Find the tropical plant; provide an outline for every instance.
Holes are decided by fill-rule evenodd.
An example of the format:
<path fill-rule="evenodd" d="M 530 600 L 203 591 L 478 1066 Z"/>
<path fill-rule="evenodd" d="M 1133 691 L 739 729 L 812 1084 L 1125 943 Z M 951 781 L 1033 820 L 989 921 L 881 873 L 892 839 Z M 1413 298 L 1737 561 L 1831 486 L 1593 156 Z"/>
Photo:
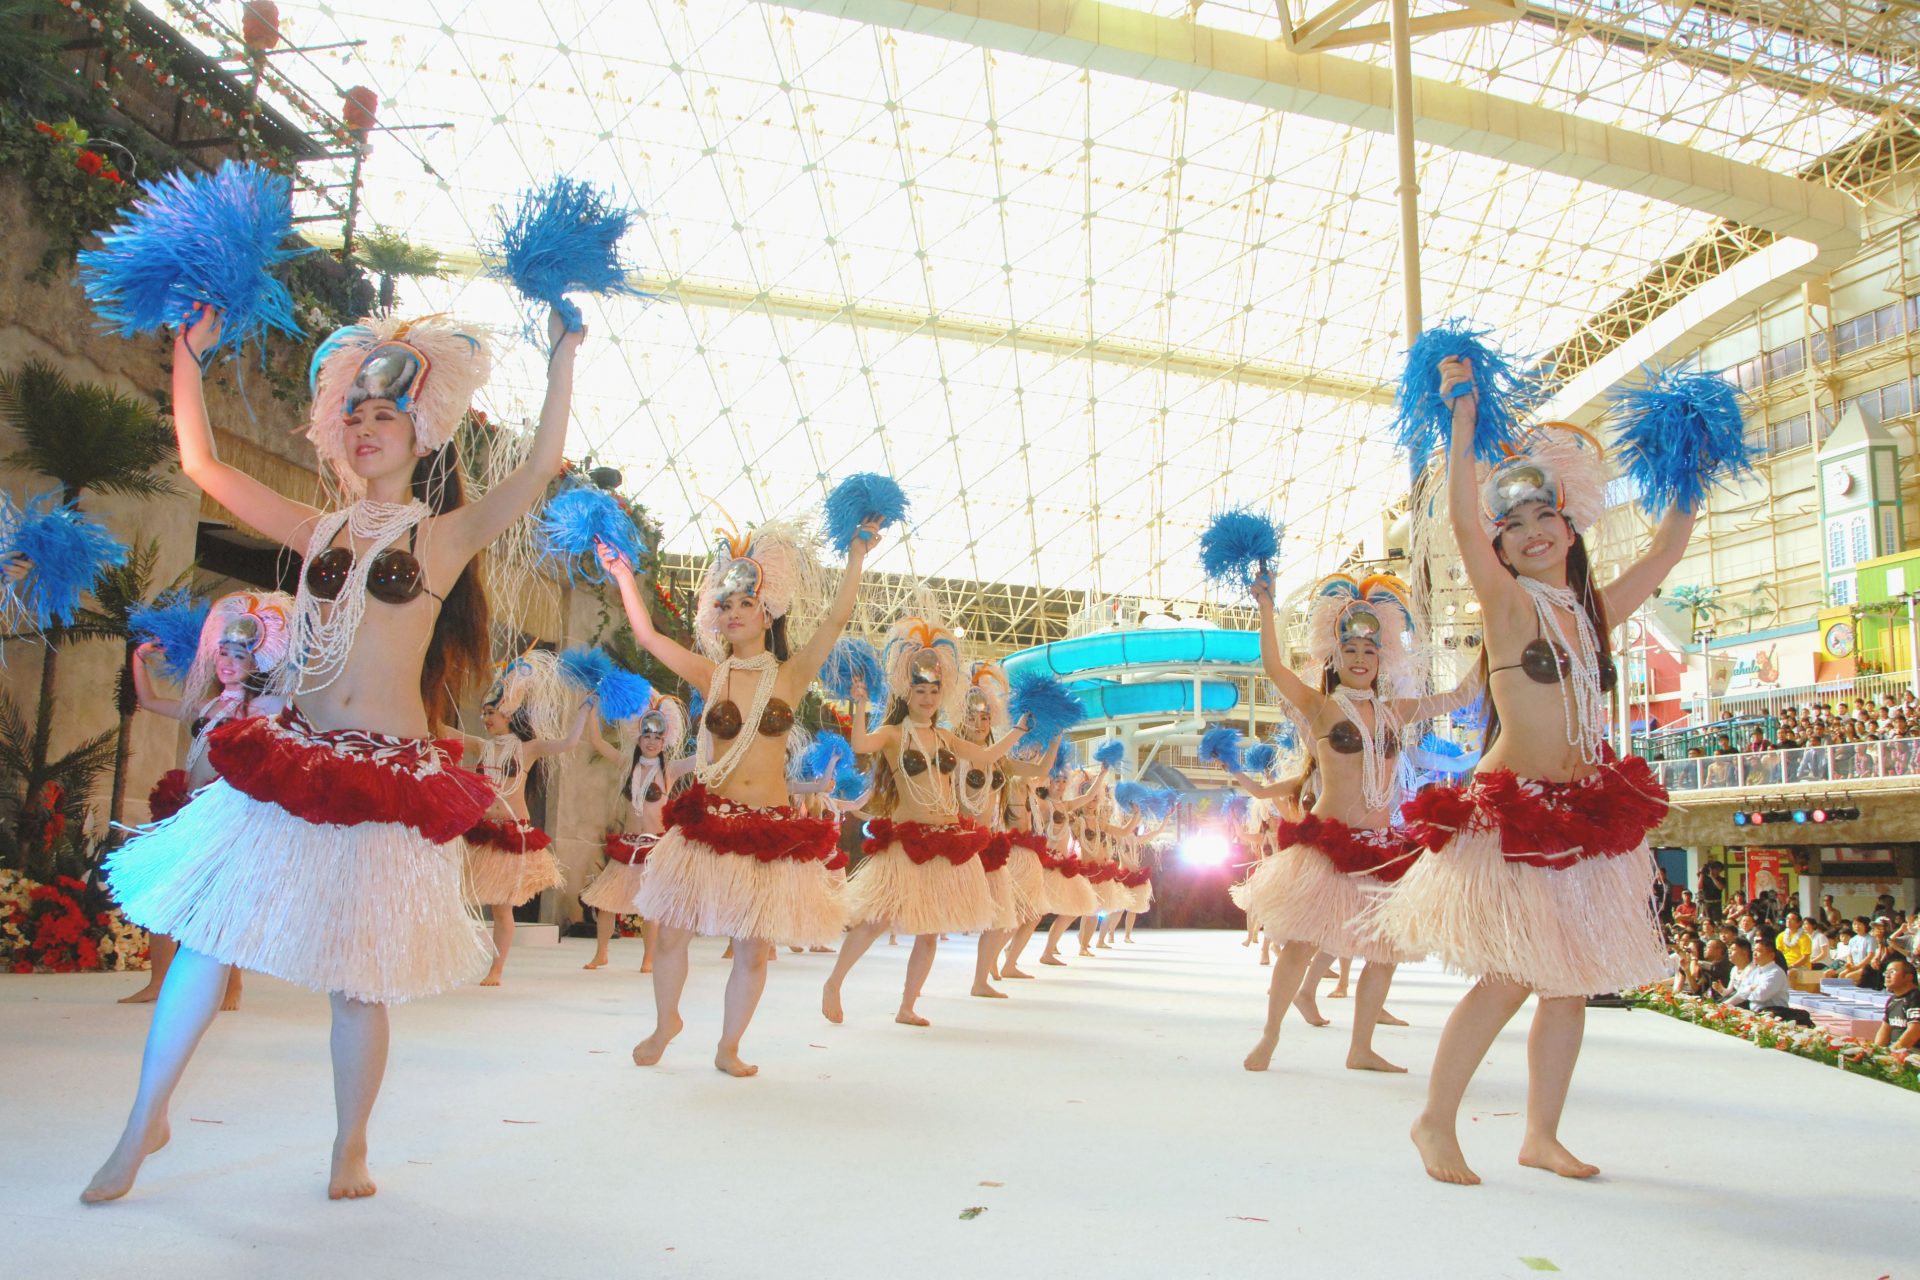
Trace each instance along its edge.
<path fill-rule="evenodd" d="M 1718 600 L 1721 588 L 1716 586 L 1683 585 L 1668 589 L 1665 593 L 1666 597 L 1678 606 L 1690 611 L 1690 629 L 1697 633 L 1708 623 L 1716 619 L 1727 607 Z"/>
<path fill-rule="evenodd" d="M 145 497 L 173 494 L 172 485 L 152 472 L 175 454 L 173 438 L 152 402 L 98 384 L 72 381 L 50 365 L 36 359 L 0 377 L 0 418 L 19 432 L 22 447 L 0 460 L 0 464 L 36 472 L 58 484 L 64 502 L 74 502 L 87 491 Z M 45 852 L 51 812 L 44 784 L 78 759 L 90 760 L 93 744 L 106 742 L 106 764 L 112 760 L 111 732 L 91 741 L 53 763 L 47 758 L 62 630 L 45 632 L 34 732 L 27 733 L 17 708 L 10 708 L 25 755 L 17 766 L 0 760 L 0 771 L 18 773 L 26 782 L 12 826 L 22 859 L 35 859 Z M 83 812 L 93 781 L 89 773 L 86 787 L 64 786 L 61 803 Z"/>
<path fill-rule="evenodd" d="M 116 733 L 111 729 L 89 739 L 54 760 L 47 757 L 52 718 L 50 705 L 43 703 L 30 732 L 13 700 L 0 696 L 0 824 L 4 824 L 6 842 L 0 845 L 0 860 L 17 866 L 31 879 L 45 883 L 57 873 L 60 848 L 77 838 L 86 820 L 88 806 L 99 776 L 112 767 Z"/>
<path fill-rule="evenodd" d="M 442 273 L 440 254 L 431 248 L 413 244 L 396 233 L 380 230 L 362 239 L 356 244 L 353 257 L 356 264 L 378 277 L 378 306 L 382 312 L 391 311 L 396 304 L 396 282 L 402 278 L 438 278 Z"/>
<path fill-rule="evenodd" d="M 123 818 L 132 725 L 138 706 L 132 675 L 133 654 L 137 646 L 131 627 L 131 611 L 156 595 L 187 586 L 195 570 L 192 564 L 156 593 L 151 582 L 161 553 L 157 539 L 133 546 L 124 565 L 108 567 L 97 578 L 92 592 L 97 607 L 80 610 L 63 632 L 69 638 L 117 640 L 123 647 L 123 658 L 115 681 L 114 696 L 119 721 L 108 812 L 110 822 L 118 824 Z M 117 834 L 111 830 L 104 841 L 109 847 L 118 843 Z"/>

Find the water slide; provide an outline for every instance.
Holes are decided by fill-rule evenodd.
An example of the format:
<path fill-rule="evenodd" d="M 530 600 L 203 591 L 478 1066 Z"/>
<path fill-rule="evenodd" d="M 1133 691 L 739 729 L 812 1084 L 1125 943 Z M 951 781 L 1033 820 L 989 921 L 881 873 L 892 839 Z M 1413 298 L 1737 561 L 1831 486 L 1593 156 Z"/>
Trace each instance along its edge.
<path fill-rule="evenodd" d="M 1208 675 L 1245 676 L 1260 671 L 1258 633 L 1199 627 L 1170 627 L 1107 631 L 1035 647 L 1008 656 L 1002 663 L 1010 679 L 1030 670 L 1053 674 L 1066 682 L 1092 720 L 1105 721 L 1197 713 L 1211 717 L 1233 711 L 1240 703 L 1239 689 L 1231 679 L 1209 679 Z"/>

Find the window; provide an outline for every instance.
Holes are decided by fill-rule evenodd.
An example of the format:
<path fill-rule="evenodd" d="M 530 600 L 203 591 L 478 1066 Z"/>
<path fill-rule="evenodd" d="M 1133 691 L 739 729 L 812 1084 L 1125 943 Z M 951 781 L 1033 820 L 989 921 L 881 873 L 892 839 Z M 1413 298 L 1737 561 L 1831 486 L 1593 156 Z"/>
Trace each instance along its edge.
<path fill-rule="evenodd" d="M 1879 513 L 1881 548 L 1882 554 L 1891 554 L 1901 548 L 1900 530 L 1898 526 L 1896 510 L 1891 507 L 1883 507 Z"/>
<path fill-rule="evenodd" d="M 1767 452 L 1778 452 L 1807 445 L 1810 441 L 1808 414 L 1802 414 L 1781 422 L 1771 424 L 1768 428 Z"/>
<path fill-rule="evenodd" d="M 1871 558 L 1869 518 L 1864 513 L 1852 518 L 1850 522 L 1851 562 L 1857 562 Z"/>
<path fill-rule="evenodd" d="M 1850 576 L 1834 579 L 1830 591 L 1832 605 L 1850 605 L 1855 603 L 1854 590 L 1854 579 Z"/>
<path fill-rule="evenodd" d="M 1735 366 L 1730 372 L 1735 382 L 1741 389 L 1751 391 L 1761 386 L 1763 382 L 1763 357 L 1754 357 Z"/>
<path fill-rule="evenodd" d="M 1835 357 L 1844 356 L 1898 336 L 1902 329 L 1905 304 L 1896 302 L 1836 325 L 1833 329 L 1833 349 Z"/>
<path fill-rule="evenodd" d="M 1828 567 L 1830 571 L 1837 571 L 1846 567 L 1850 563 L 1847 557 L 1846 522 L 1837 520 L 1828 525 Z"/>
<path fill-rule="evenodd" d="M 1879 388 L 1880 402 L 1880 410 L 1879 417 L 1882 422 L 1907 416 L 1912 410 L 1911 384 L 1904 380 Z"/>
<path fill-rule="evenodd" d="M 1762 358 L 1766 378 L 1770 381 L 1790 377 L 1805 369 L 1805 344 L 1798 339 L 1766 353 Z"/>

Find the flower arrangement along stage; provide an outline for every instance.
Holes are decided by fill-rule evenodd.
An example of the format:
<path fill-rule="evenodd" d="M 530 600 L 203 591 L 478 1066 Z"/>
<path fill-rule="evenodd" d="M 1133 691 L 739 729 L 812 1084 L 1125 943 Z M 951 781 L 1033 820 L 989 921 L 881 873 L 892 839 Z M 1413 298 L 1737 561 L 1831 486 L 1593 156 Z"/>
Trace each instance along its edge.
<path fill-rule="evenodd" d="M 1761 1048 L 1777 1050 L 1915 1091 L 1920 1091 L 1920 1054 L 1881 1048 L 1856 1040 L 1837 1036 L 1819 1027 L 1804 1027 L 1768 1014 L 1751 1012 L 1676 993 L 1662 983 L 1625 994 L 1630 1006 L 1655 1012 L 1740 1039 Z"/>
<path fill-rule="evenodd" d="M 44 885 L 15 872 L 0 870 L 0 970 L 16 974 L 122 971 L 148 967 L 148 936 L 144 931 L 128 923 L 102 887 L 63 875 Z"/>

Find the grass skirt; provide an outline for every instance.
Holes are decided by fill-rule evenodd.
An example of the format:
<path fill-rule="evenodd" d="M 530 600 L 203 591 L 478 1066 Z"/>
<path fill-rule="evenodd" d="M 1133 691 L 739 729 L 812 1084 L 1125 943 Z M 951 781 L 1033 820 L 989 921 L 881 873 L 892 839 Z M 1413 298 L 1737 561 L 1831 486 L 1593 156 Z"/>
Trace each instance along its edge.
<path fill-rule="evenodd" d="M 1650 899 L 1655 865 L 1643 835 L 1665 810 L 1665 799 L 1643 761 L 1630 757 L 1577 784 L 1543 784 L 1499 771 L 1409 803 L 1408 817 L 1435 824 L 1428 841 L 1442 837 L 1433 852 L 1420 859 L 1376 909 L 1370 927 L 1402 950 L 1434 954 L 1454 973 L 1512 980 L 1546 996 L 1583 996 L 1610 992 L 1670 977 L 1671 964 Z M 1569 832 L 1592 843 L 1568 847 Z"/>
<path fill-rule="evenodd" d="M 993 903 L 993 918 L 990 928 L 997 931 L 1009 931 L 1016 928 L 1022 918 L 1016 913 L 1011 872 L 1005 867 L 998 870 L 985 872 L 987 887 Z"/>
<path fill-rule="evenodd" d="M 480 905 L 517 907 L 551 887 L 559 887 L 565 878 L 550 848 L 550 837 L 526 820 L 488 821 L 478 825 L 465 836 L 466 893 L 469 900 Z"/>
<path fill-rule="evenodd" d="M 827 864 L 837 835 L 834 824 L 785 807 L 755 808 L 727 801 L 696 784 L 681 792 L 667 808 L 668 830 L 654 846 L 631 911 L 666 927 L 687 929 L 702 935 L 766 940 L 779 945 L 824 946 L 838 941 L 844 930 L 844 914 Z"/>
<path fill-rule="evenodd" d="M 652 834 L 624 835 L 617 833 L 608 833 L 605 844 L 609 859 L 581 895 L 582 903 L 598 911 L 608 911 L 617 915 L 634 914 L 637 896 L 644 877 L 646 860 L 658 837 Z"/>
<path fill-rule="evenodd" d="M 312 824 L 244 794 L 218 779 L 171 819 L 109 854 L 106 874 L 128 920 L 227 964 L 370 1003 L 393 1004 L 439 993 L 482 976 L 493 954 L 462 905 L 460 844 L 437 845 L 399 823 Z"/>
<path fill-rule="evenodd" d="M 1046 912 L 1073 917 L 1098 914 L 1100 906 L 1096 891 L 1076 864 L 1068 864 L 1074 867 L 1074 874 L 1070 875 L 1057 868 L 1045 868 L 1043 883 Z"/>
<path fill-rule="evenodd" d="M 1244 906 L 1250 918 L 1276 943 L 1307 942 L 1334 956 L 1357 956 L 1375 963 L 1403 963 L 1420 954 L 1403 951 L 1369 929 L 1370 911 L 1391 888 L 1387 883 L 1364 873 L 1343 873 L 1325 853 L 1311 844 L 1293 843 L 1260 862 L 1244 885 Z"/>
<path fill-rule="evenodd" d="M 1008 860 L 1008 873 L 1013 893 L 1015 914 L 1022 923 L 1037 919 L 1048 911 L 1045 896 L 1045 873 L 1038 855 L 1034 849 L 1015 840 L 1011 847 Z"/>
<path fill-rule="evenodd" d="M 211 731 L 209 758 L 223 776 L 197 792 L 178 813 L 109 853 L 104 869 L 111 889 L 129 921 L 218 961 L 369 1003 L 391 1004 L 438 993 L 483 975 L 493 954 L 461 902 L 461 845 L 447 842 L 479 820 L 492 795 L 484 780 L 448 765 L 448 748 L 431 742 L 349 731 L 317 732 L 291 707 L 277 716 L 229 722 Z M 298 817 L 276 795 L 304 811 Z"/>
<path fill-rule="evenodd" d="M 946 932 L 979 932 L 994 927 L 996 908 L 981 861 L 976 856 L 957 863 L 938 856 L 916 864 L 898 839 L 881 850 L 869 854 L 850 874 L 844 894 L 849 920 L 884 924 L 890 932 L 918 935 L 935 935 Z"/>

